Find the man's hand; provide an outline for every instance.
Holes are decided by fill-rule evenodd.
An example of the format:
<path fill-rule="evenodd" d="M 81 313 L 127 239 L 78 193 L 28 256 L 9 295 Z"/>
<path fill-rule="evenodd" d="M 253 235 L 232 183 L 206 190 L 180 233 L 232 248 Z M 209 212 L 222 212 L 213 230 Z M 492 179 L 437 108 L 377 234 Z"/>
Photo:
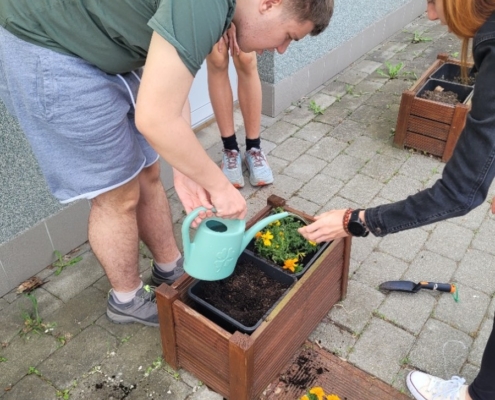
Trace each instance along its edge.
<path fill-rule="evenodd" d="M 237 43 L 236 32 L 236 28 L 235 26 L 232 22 L 231 25 L 227 31 L 218 42 L 218 50 L 221 54 L 222 53 L 224 44 L 229 48 L 232 56 L 235 55 L 239 55 L 240 51 L 239 47 Z"/>
<path fill-rule="evenodd" d="M 308 240 L 318 243 L 330 241 L 342 237 L 348 236 L 343 227 L 343 218 L 346 210 L 332 210 L 315 217 L 316 221 L 314 223 L 298 229 L 299 233 Z"/>

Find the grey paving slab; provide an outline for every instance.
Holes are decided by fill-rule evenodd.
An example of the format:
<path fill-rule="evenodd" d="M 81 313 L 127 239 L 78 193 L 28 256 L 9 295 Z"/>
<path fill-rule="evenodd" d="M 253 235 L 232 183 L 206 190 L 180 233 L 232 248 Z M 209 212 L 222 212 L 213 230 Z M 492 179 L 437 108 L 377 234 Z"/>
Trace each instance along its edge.
<path fill-rule="evenodd" d="M 427 157 L 423 155 L 416 154 L 412 154 L 405 162 L 400 169 L 400 173 L 407 176 L 411 177 L 422 182 L 428 182 L 430 178 L 434 175 L 438 174 L 442 168 L 442 163 L 438 159 L 431 157 Z"/>
<path fill-rule="evenodd" d="M 388 200 L 393 201 L 399 201 L 421 190 L 423 186 L 420 181 L 414 179 L 400 174 L 393 176 L 384 188 L 380 191 L 380 196 Z"/>
<path fill-rule="evenodd" d="M 321 172 L 323 174 L 328 175 L 337 179 L 347 182 L 355 176 L 361 169 L 366 162 L 362 160 L 345 154 L 340 154 L 332 160 Z"/>
<path fill-rule="evenodd" d="M 343 358 L 347 358 L 352 350 L 357 339 L 357 336 L 339 327 L 333 323 L 325 319 L 319 324 L 309 337 L 309 340 L 314 342 L 318 345 Z"/>
<path fill-rule="evenodd" d="M 349 155 L 358 158 L 364 161 L 367 161 L 374 157 L 381 149 L 384 145 L 366 136 L 362 136 L 356 138 L 344 151 Z"/>
<path fill-rule="evenodd" d="M 361 208 L 370 202 L 379 192 L 384 186 L 384 185 L 376 180 L 361 174 L 358 174 L 346 184 L 344 188 L 339 192 L 340 195 L 356 203 L 361 205 Z"/>
<path fill-rule="evenodd" d="M 312 146 L 307 152 L 308 155 L 316 157 L 325 161 L 330 162 L 342 152 L 347 146 L 347 144 L 335 139 L 331 137 L 324 137 Z"/>
<path fill-rule="evenodd" d="M 490 296 L 495 292 L 495 257 L 490 254 L 484 253 L 477 250 L 468 250 L 460 262 L 457 270 L 454 276 L 455 281 L 476 289 Z"/>
<path fill-rule="evenodd" d="M 279 144 L 285 140 L 299 130 L 298 126 L 291 124 L 285 121 L 278 121 L 265 130 L 261 135 L 262 139 L 267 139 L 274 143 Z"/>
<path fill-rule="evenodd" d="M 318 211 L 321 209 L 321 205 L 319 205 L 315 203 L 300 197 L 296 196 L 294 196 L 286 203 L 289 205 L 294 208 L 298 210 L 304 210 L 304 212 L 310 215 L 317 215 Z"/>
<path fill-rule="evenodd" d="M 494 319 L 485 319 L 481 327 L 477 333 L 472 347 L 469 354 L 468 361 L 472 364 L 478 367 L 481 365 L 482 357 L 491 332 L 494 327 Z"/>
<path fill-rule="evenodd" d="M 311 147 L 311 142 L 302 139 L 296 138 L 289 138 L 283 143 L 275 148 L 272 152 L 273 155 L 282 159 L 286 160 L 290 162 L 295 160 L 303 154 L 307 149 Z"/>
<path fill-rule="evenodd" d="M 327 134 L 331 129 L 327 124 L 312 122 L 310 122 L 297 132 L 294 136 L 295 137 L 314 143 L 318 142 L 321 138 Z"/>
<path fill-rule="evenodd" d="M 303 103 L 297 106 L 290 112 L 283 116 L 282 121 L 288 123 L 301 127 L 307 124 L 313 119 L 315 115 L 313 111 L 309 107 L 308 103 Z"/>
<path fill-rule="evenodd" d="M 472 243 L 472 247 L 485 252 L 495 255 L 495 250 L 493 244 L 490 240 L 495 234 L 495 220 L 492 218 L 488 218 L 482 223 L 474 238 Z"/>
<path fill-rule="evenodd" d="M 490 219 L 491 214 L 490 205 L 489 201 L 485 201 L 479 206 L 464 216 L 459 217 L 450 219 L 450 222 L 456 223 L 467 228 L 476 232 L 480 227 L 483 222 L 486 218 Z"/>
<path fill-rule="evenodd" d="M 349 357 L 349 361 L 360 368 L 390 384 L 391 384 L 399 370 L 415 340 L 414 336 L 400 329 L 389 323 L 378 318 L 373 318 L 364 333 L 360 336 Z"/>
<path fill-rule="evenodd" d="M 319 174 L 315 176 L 306 184 L 299 190 L 298 195 L 301 197 L 314 202 L 318 204 L 323 205 L 329 201 L 329 199 L 337 193 L 343 185 L 341 181 L 322 174 Z"/>
<path fill-rule="evenodd" d="M 339 98 L 346 94 L 346 83 L 343 82 L 336 79 L 329 82 L 325 86 L 322 90 L 321 92 L 328 95 L 332 96 L 336 98 Z"/>
<path fill-rule="evenodd" d="M 397 234 L 385 236 L 380 243 L 379 248 L 381 251 L 395 256 L 407 262 L 413 261 L 416 256 L 423 247 L 428 238 L 428 234 L 424 231 L 418 229 L 414 230 L 414 229 L 395 233 Z"/>
<path fill-rule="evenodd" d="M 441 282 L 450 282 L 457 268 L 457 263 L 451 259 L 431 251 L 421 251 L 409 266 L 408 270 L 404 274 L 403 279 L 418 282 L 422 281 Z"/>
<path fill-rule="evenodd" d="M 397 258 L 375 250 L 363 261 L 360 267 L 355 273 L 353 278 L 366 285 L 372 288 L 378 289 L 379 284 L 388 280 L 399 280 L 406 270 L 408 266 L 406 263 Z"/>
<path fill-rule="evenodd" d="M 52 400 L 57 398 L 57 390 L 51 385 L 35 374 L 31 374 L 26 376 L 22 379 L 10 390 L 6 392 L 2 398 L 5 400 Z"/>
<path fill-rule="evenodd" d="M 459 226 L 450 222 L 444 222 L 436 227 L 426 245 L 426 249 L 433 251 L 457 261 L 460 261 L 464 255 L 474 236 L 474 233 L 470 230 Z"/>
<path fill-rule="evenodd" d="M 385 183 L 391 179 L 397 173 L 399 169 L 402 164 L 402 161 L 388 156 L 383 155 L 379 153 L 373 156 L 360 171 L 361 173 L 366 175 L 374 179 L 377 179 L 380 183 Z"/>

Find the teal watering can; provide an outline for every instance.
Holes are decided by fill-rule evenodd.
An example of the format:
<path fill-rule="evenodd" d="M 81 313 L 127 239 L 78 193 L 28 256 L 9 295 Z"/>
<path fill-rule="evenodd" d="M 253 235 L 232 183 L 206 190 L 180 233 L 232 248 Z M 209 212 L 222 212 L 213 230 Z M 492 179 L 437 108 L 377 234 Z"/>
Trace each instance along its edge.
<path fill-rule="evenodd" d="M 246 232 L 246 220 L 232 219 L 224 219 L 217 217 L 208 218 L 203 220 L 198 227 L 193 242 L 191 242 L 189 231 L 191 224 L 200 212 L 207 210 L 203 207 L 199 207 L 189 213 L 182 224 L 182 233 L 184 253 L 184 269 L 193 278 L 210 281 L 224 279 L 231 275 L 234 270 L 239 257 L 256 233 L 264 228 L 270 223 L 290 215 L 286 212 L 271 215 L 259 221 Z"/>

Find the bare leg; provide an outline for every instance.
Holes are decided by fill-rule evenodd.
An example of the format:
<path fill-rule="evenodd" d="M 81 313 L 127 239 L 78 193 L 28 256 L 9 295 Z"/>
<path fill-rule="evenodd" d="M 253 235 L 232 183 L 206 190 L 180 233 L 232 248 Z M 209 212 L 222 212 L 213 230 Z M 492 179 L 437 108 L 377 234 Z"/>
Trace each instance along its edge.
<path fill-rule="evenodd" d="M 218 52 L 218 43 L 206 58 L 208 71 L 208 82 L 209 94 L 216 120 L 222 137 L 228 137 L 233 135 L 235 131 L 233 117 L 233 96 L 228 74 L 228 69 L 229 59 L 227 46 L 223 46 L 222 52 Z"/>
<path fill-rule="evenodd" d="M 139 176 L 140 192 L 140 196 L 137 208 L 137 223 L 139 230 L 139 236 L 148 247 L 153 255 L 154 259 L 157 263 L 167 263 L 175 261 L 180 254 L 175 240 L 169 204 L 162 184 L 160 180 L 160 170 L 159 161 L 149 167 L 144 169 Z"/>
<path fill-rule="evenodd" d="M 238 91 L 239 103 L 243 119 L 246 132 L 247 139 L 257 139 L 260 134 L 262 99 L 261 83 L 257 68 L 257 60 L 255 52 L 247 53 L 240 52 L 240 55 L 235 55 L 233 59 L 236 69 L 238 77 Z"/>
<path fill-rule="evenodd" d="M 136 218 L 136 207 L 139 197 L 139 183 L 137 178 L 122 186 L 93 198 L 89 221 L 89 241 L 93 251 L 103 267 L 113 289 L 120 292 L 129 292 L 137 288 L 141 282 L 138 271 L 138 228 Z"/>

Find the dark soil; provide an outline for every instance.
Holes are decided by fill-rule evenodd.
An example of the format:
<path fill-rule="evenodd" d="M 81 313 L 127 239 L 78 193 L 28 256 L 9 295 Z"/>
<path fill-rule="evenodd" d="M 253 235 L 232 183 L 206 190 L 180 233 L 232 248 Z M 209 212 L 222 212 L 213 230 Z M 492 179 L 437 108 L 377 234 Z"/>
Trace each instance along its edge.
<path fill-rule="evenodd" d="M 420 97 L 425 99 L 454 105 L 460 103 L 458 99 L 458 95 L 451 91 L 427 90 L 422 93 Z"/>
<path fill-rule="evenodd" d="M 312 387 L 314 383 L 318 378 L 318 376 L 329 371 L 318 360 L 318 358 L 313 349 L 309 348 L 302 352 L 286 371 L 281 374 L 280 381 L 284 383 L 285 385 L 294 387 L 300 389 L 308 389 Z"/>
<path fill-rule="evenodd" d="M 198 294 L 202 299 L 242 324 L 247 327 L 254 326 L 264 315 L 280 298 L 291 285 L 282 283 L 276 281 L 260 270 L 253 264 L 247 261 L 239 260 L 234 272 L 231 276 L 225 279 L 217 281 L 202 281 L 201 290 Z"/>
<path fill-rule="evenodd" d="M 453 78 L 452 81 L 453 82 L 465 85 L 473 86 L 475 83 L 476 77 L 474 76 L 468 76 L 467 79 L 463 79 L 461 76 L 457 76 Z"/>

